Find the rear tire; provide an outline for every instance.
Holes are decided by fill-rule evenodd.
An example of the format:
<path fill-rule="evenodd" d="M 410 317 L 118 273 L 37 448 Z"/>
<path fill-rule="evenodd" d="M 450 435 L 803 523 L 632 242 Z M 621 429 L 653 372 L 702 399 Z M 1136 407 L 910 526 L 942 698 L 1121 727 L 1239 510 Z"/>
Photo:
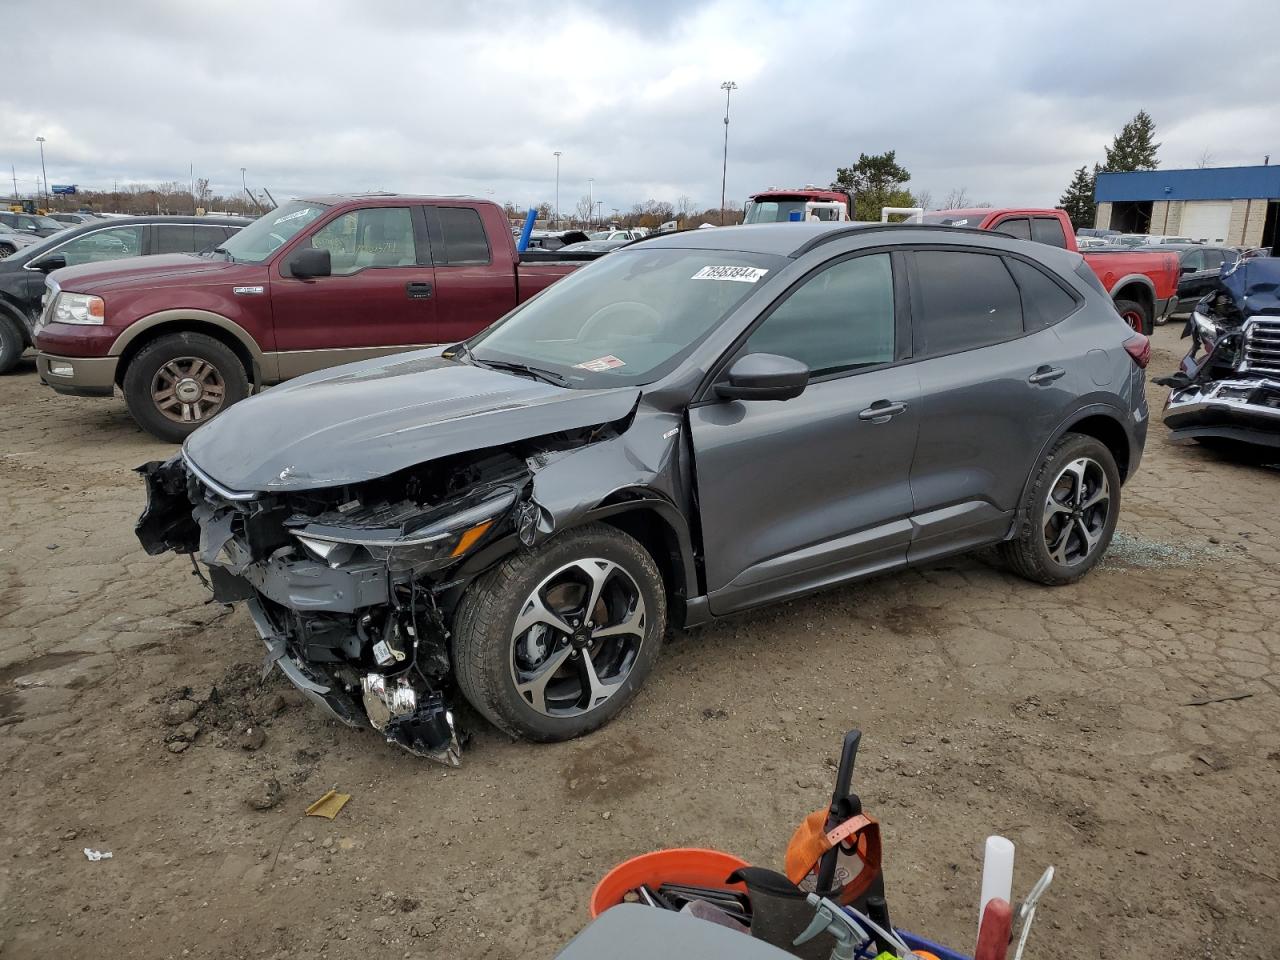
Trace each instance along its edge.
<path fill-rule="evenodd" d="M 1117 311 L 1129 326 L 1137 332 L 1150 336 L 1153 332 L 1153 322 L 1149 310 L 1142 304 L 1133 300 L 1117 299 L 1114 303 Z"/>
<path fill-rule="evenodd" d="M 1023 519 L 1014 538 L 999 545 L 1002 559 L 1012 571 L 1031 581 L 1049 585 L 1063 585 L 1079 580 L 1101 561 L 1111 541 L 1119 514 L 1121 481 L 1113 454 L 1099 439 L 1070 432 L 1056 443 L 1043 461 L 1022 505 Z"/>
<path fill-rule="evenodd" d="M 234 352 L 223 343 L 205 334 L 183 332 L 163 336 L 143 348 L 130 362 L 123 377 L 122 387 L 127 406 L 135 421 L 147 432 L 164 441 L 178 443 L 223 410 L 249 395 L 249 383 L 245 368 Z"/>
<path fill-rule="evenodd" d="M 4 313 L 0 313 L 0 374 L 7 373 L 17 366 L 26 348 L 26 340 L 15 319 Z"/>
<path fill-rule="evenodd" d="M 587 734 L 614 718 L 634 697 L 657 661 L 666 628 L 666 597 L 662 577 L 649 553 L 633 538 L 607 524 L 595 523 L 572 529 L 535 548 L 514 553 L 471 585 L 464 596 L 454 623 L 454 665 L 459 687 L 469 702 L 494 725 L 513 736 L 539 742 L 564 741 Z M 601 575 L 595 605 L 589 602 L 593 571 Z M 558 630 L 540 614 L 548 611 L 574 633 Z"/>

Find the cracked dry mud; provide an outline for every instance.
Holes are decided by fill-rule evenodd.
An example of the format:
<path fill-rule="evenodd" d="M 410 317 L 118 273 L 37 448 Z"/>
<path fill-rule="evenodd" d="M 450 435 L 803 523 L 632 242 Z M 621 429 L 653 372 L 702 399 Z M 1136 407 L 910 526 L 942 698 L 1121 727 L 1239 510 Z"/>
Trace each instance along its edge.
<path fill-rule="evenodd" d="M 134 429 L 120 402 L 64 399 L 39 386 L 30 363 L 0 380 L 5 422 L 0 449 L 0 775 L 5 806 L 0 845 L 0 957 L 548 957 L 584 923 L 591 886 L 617 860 L 661 846 L 710 845 L 776 868 L 795 823 L 825 801 L 842 732 L 855 724 L 866 732 L 855 784 L 884 827 L 889 904 L 899 925 L 971 949 L 982 837 L 1000 831 L 1018 843 L 1017 889 L 1025 891 L 1047 863 L 1059 869 L 1032 933 L 1029 957 L 1275 957 L 1280 937 L 1280 470 L 1170 444 L 1155 422 L 1142 470 L 1127 488 L 1115 556 L 1080 585 L 1048 590 L 1011 578 L 983 557 L 969 557 L 800 600 L 673 638 L 640 699 L 605 731 L 575 743 L 532 747 L 480 728 L 460 770 L 447 772 L 324 719 L 275 679 L 254 685 L 261 647 L 244 612 L 223 615 L 179 560 L 146 558 L 131 534 L 143 487 L 130 468 L 171 451 Z M 334 822 L 300 818 L 305 806 L 333 786 L 353 797 Z M 1183 348 L 1172 325 L 1157 331 L 1152 373 L 1171 370 Z M 167 705 L 190 696 L 202 704 L 181 735 L 163 721 Z M 274 778 L 282 799 L 268 811 L 252 810 L 245 798 Z M 241 732 L 254 722 L 267 733 L 260 749 L 241 749 Z M 89 863 L 81 848 L 113 851 L 113 859 Z M 1243 694 L 1247 698 L 1188 707 L 1192 701 Z M 188 748 L 167 749 L 197 728 Z"/>

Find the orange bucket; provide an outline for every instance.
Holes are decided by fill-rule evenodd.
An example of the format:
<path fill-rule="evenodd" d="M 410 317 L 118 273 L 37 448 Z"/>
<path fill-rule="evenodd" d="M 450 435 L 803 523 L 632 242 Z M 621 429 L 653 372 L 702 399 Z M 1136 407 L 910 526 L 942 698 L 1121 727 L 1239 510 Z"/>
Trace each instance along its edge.
<path fill-rule="evenodd" d="M 715 850 L 692 848 L 677 848 L 647 853 L 622 862 L 609 871 L 597 884 L 590 899 L 590 913 L 592 918 L 597 917 L 608 908 L 621 903 L 626 892 L 645 884 L 656 890 L 661 883 L 675 883 L 693 886 L 730 889 L 746 893 L 746 884 L 726 884 L 725 880 L 735 870 L 749 866 L 747 862 L 735 856 Z"/>

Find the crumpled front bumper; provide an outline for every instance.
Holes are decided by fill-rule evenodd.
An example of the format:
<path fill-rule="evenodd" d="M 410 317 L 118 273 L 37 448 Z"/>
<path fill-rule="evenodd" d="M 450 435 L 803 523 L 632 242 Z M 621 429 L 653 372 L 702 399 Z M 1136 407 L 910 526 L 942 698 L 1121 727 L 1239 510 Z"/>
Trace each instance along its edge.
<path fill-rule="evenodd" d="M 1265 446 L 1280 447 L 1280 380 L 1265 378 L 1241 378 L 1197 383 L 1171 391 L 1165 407 L 1164 422 L 1171 431 L 1171 439 L 1178 441 L 1212 438 L 1231 440 Z"/>

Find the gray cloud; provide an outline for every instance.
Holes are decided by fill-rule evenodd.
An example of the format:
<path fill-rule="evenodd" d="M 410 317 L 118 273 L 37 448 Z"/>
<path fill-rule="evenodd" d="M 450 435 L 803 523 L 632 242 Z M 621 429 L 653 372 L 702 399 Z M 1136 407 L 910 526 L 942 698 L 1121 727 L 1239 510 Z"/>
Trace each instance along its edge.
<path fill-rule="evenodd" d="M 552 199 L 556 149 L 562 150 L 561 205 L 569 209 L 594 177 L 593 193 L 608 208 L 687 194 L 702 206 L 719 202 L 724 78 L 737 80 L 730 132 L 729 195 L 739 201 L 756 189 L 775 184 L 824 183 L 859 153 L 895 149 L 917 188 L 939 197 L 955 186 L 993 204 L 1053 204 L 1075 168 L 1102 159 L 1102 147 L 1140 107 L 1157 119 L 1163 167 L 1193 166 L 1207 148 L 1217 164 L 1254 163 L 1280 146 L 1269 92 L 1280 61 L 1273 47 L 1248 43 L 1227 72 L 1195 68 L 1197 45 L 1218 30 L 1224 45 L 1276 33 L 1280 7 L 1228 1 L 1217 4 L 1210 24 L 1191 6 L 1134 2 L 1090 11 L 1072 4 L 676 2 L 587 3 L 576 0 L 524 0 L 518 3 L 312 2 L 191 4 L 10 1 L 5 18 L 12 36 L 45 36 L 50 23 L 75 24 L 75 42 L 11 45 L 5 53 L 9 80 L 0 94 L 0 161 L 14 164 L 26 190 L 40 171 L 34 136 L 45 135 L 50 180 L 98 187 L 133 181 L 186 180 L 189 162 L 223 192 L 238 188 L 240 166 L 279 197 L 309 192 L 378 189 L 472 194 L 529 203 Z"/>

